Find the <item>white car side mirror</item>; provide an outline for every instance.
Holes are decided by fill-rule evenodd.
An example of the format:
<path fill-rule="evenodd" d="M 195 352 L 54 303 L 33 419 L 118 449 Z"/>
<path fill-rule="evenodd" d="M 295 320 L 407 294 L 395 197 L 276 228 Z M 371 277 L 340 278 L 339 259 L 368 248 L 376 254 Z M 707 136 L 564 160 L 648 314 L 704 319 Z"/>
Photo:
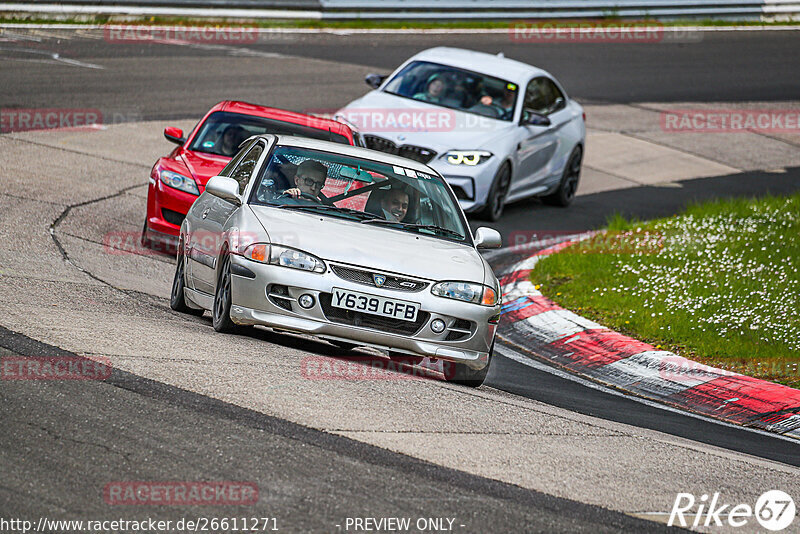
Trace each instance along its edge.
<path fill-rule="evenodd" d="M 207 183 L 205 188 L 207 192 L 222 199 L 230 201 L 237 205 L 241 205 L 241 200 L 238 193 L 239 187 L 239 183 L 235 180 L 231 178 L 223 176 L 213 176 Z"/>
<path fill-rule="evenodd" d="M 477 249 L 486 249 L 499 248 L 501 245 L 501 235 L 497 230 L 487 227 L 480 227 L 475 231 L 474 242 Z"/>

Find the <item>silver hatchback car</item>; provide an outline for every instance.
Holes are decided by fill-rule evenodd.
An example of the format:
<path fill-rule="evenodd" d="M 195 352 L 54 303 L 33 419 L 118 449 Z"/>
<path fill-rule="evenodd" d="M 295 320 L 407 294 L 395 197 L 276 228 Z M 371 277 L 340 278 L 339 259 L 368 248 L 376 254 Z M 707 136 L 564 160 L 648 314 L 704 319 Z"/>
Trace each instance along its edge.
<path fill-rule="evenodd" d="M 251 137 L 221 173 L 209 181 L 203 194 L 193 203 L 182 225 L 170 306 L 175 310 L 199 315 L 210 309 L 216 331 L 233 332 L 243 325 L 262 325 L 279 330 L 316 335 L 347 349 L 361 344 L 389 351 L 389 356 L 417 364 L 424 357 L 448 361 L 446 379 L 470 386 L 480 386 L 487 373 L 500 314 L 499 282 L 477 249 L 499 247 L 501 237 L 495 230 L 480 227 L 473 235 L 450 187 L 436 171 L 418 162 L 370 150 L 299 137 L 266 135 Z"/>

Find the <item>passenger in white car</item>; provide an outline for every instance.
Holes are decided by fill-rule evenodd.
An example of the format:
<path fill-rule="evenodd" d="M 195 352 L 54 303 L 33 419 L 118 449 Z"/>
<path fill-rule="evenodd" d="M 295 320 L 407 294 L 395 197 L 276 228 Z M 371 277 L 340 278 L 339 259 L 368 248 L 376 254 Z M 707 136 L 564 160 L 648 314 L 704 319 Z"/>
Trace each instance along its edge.
<path fill-rule="evenodd" d="M 441 103 L 446 93 L 446 83 L 443 77 L 439 74 L 433 74 L 427 79 L 425 92 L 421 92 L 414 95 L 413 98 L 419 100 L 432 103 Z"/>
<path fill-rule="evenodd" d="M 389 221 L 401 222 L 406 216 L 408 211 L 410 199 L 408 193 L 399 188 L 392 189 L 381 199 L 381 206 L 385 219 Z"/>

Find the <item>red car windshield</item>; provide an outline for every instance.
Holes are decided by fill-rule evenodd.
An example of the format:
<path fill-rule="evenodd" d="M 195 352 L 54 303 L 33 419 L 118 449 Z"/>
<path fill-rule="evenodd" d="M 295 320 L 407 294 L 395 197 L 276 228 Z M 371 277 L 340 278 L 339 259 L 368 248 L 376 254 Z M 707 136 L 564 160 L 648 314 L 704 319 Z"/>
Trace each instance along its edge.
<path fill-rule="evenodd" d="M 306 125 L 287 122 L 244 114 L 227 112 L 213 112 L 201 126 L 191 145 L 189 150 L 214 154 L 230 157 L 236 154 L 242 141 L 254 135 L 266 134 L 293 135 L 347 144 L 351 144 L 346 136 Z"/>

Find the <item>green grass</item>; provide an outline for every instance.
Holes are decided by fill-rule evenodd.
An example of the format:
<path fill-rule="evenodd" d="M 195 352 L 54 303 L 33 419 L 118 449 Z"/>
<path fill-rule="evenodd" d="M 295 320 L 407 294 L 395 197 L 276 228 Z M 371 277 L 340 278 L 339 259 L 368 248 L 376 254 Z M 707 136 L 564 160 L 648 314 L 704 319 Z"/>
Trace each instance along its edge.
<path fill-rule="evenodd" d="M 539 261 L 531 277 L 545 295 L 561 305 L 608 327 L 672 352 L 707 364 L 800 388 L 800 273 L 800 194 L 787 197 L 727 200 L 692 206 L 681 216 L 645 222 L 628 221 L 617 215 L 610 219 L 607 232 Z"/>
<path fill-rule="evenodd" d="M 32 14 L 12 15 L 0 16 L 0 24 L 12 23 L 19 24 L 84 24 L 88 25 L 105 24 L 181 25 L 194 26 L 211 26 L 226 25 L 264 28 L 349 29 L 508 29 L 510 25 L 524 19 L 500 21 L 452 21 L 432 22 L 409 20 L 360 20 L 328 21 L 297 19 L 241 19 L 173 17 L 163 16 L 155 17 L 120 15 L 83 15 L 56 19 L 40 17 Z M 743 20 L 739 21 L 704 19 L 695 20 L 660 21 L 656 20 L 636 20 L 637 23 L 648 23 L 666 26 L 768 26 L 800 25 L 800 20 L 790 21 L 773 21 Z M 611 16 L 596 22 L 612 23 L 625 21 L 616 17 Z M 579 24 L 586 21 L 577 21 L 561 20 L 560 24 L 569 25 Z M 556 22 L 549 20 L 543 20 L 538 22 Z"/>

